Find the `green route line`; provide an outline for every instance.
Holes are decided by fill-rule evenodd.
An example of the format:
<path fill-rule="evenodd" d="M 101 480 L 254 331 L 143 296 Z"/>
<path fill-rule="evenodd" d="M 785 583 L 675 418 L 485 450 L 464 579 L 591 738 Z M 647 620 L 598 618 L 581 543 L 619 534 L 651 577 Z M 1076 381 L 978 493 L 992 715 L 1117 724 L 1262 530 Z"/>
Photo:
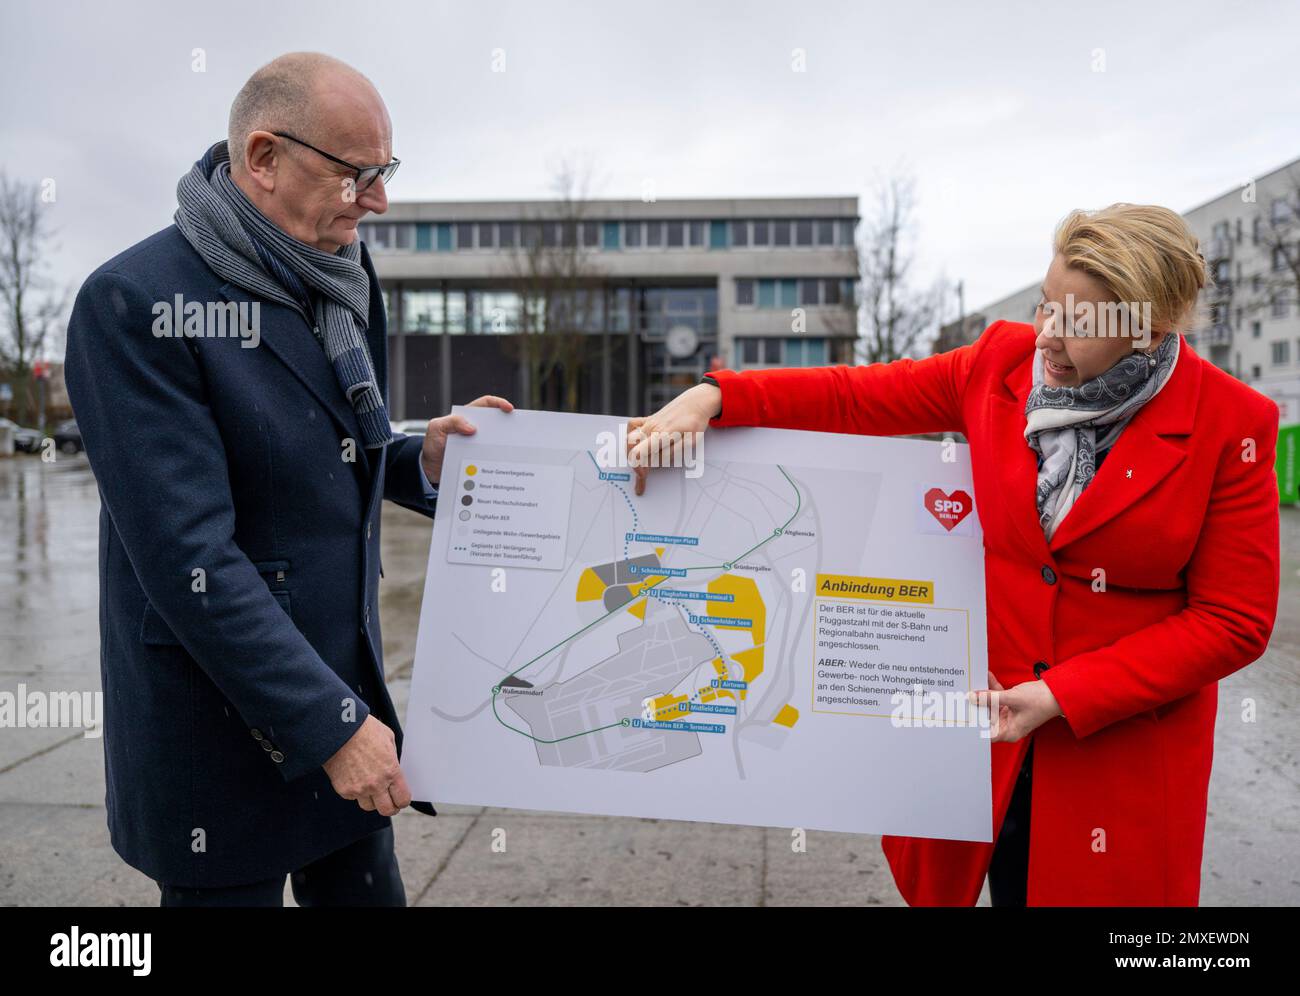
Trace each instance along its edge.
<path fill-rule="evenodd" d="M 644 586 L 636 598 L 609 611 L 568 636 L 508 674 L 506 679 L 513 677 L 588 630 L 627 608 L 638 599 L 647 597 L 647 592 L 670 578 L 664 576 L 652 584 Z M 555 739 L 539 738 L 506 722 L 497 710 L 497 698 L 501 690 L 501 682 L 491 688 L 493 715 L 502 726 L 538 743 L 554 744 L 619 726 L 626 727 L 631 726 L 631 719 L 626 717 L 616 722 Z M 798 516 L 802 506 L 802 496 L 797 486 L 779 463 L 778 469 L 796 493 L 796 509 L 783 525 L 775 529 L 771 534 L 737 557 L 724 564 L 689 568 L 684 570 L 730 570 L 734 564 L 784 533 L 785 528 Z"/>

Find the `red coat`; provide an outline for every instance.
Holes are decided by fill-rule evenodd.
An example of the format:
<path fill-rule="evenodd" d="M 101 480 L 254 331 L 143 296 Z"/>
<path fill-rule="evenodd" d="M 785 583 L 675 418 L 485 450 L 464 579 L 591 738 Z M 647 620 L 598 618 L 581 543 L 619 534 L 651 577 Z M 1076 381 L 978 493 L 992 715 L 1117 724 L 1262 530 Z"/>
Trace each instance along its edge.
<path fill-rule="evenodd" d="M 1266 648 L 1275 617 L 1279 585 L 1279 511 L 1274 464 L 1279 412 L 1275 404 L 1196 355 L 1185 341 L 1170 382 L 1129 423 L 1048 544 L 1035 511 L 1036 458 L 1023 437 L 1035 336 L 1030 325 L 997 321 L 973 344 L 923 359 L 873 365 L 714 373 L 724 395 L 718 425 L 749 425 L 884 435 L 960 430 L 971 445 L 976 506 L 985 536 L 989 668 L 1006 688 L 1035 678 L 1035 663 L 1064 713 L 1035 730 L 1027 899 L 1030 905 L 1193 905 L 1197 903 L 1219 680 L 1257 659 Z M 994 845 L 886 836 L 882 844 L 903 898 L 915 905 L 976 903 Z M 992 798 L 996 839 L 1028 741 L 992 744 Z"/>

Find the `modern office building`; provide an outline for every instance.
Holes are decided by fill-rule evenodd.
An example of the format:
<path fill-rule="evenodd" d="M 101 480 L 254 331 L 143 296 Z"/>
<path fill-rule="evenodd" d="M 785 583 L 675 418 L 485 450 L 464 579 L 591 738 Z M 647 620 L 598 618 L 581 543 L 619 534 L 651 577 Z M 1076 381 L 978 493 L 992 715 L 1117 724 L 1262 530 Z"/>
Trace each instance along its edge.
<path fill-rule="evenodd" d="M 510 396 L 518 405 L 632 415 L 653 410 L 699 379 L 711 366 L 751 367 L 852 362 L 857 328 L 856 197 L 731 200 L 423 202 L 391 203 L 387 214 L 361 225 L 387 297 L 390 340 L 390 400 L 393 419 L 430 417 L 486 393 Z"/>
<path fill-rule="evenodd" d="M 1201 325 L 1187 338 L 1199 353 L 1279 403 L 1282 425 L 1300 423 L 1300 163 L 1298 159 L 1187 211 L 1183 216 L 1198 238 L 1212 276 L 1212 285 L 1203 292 Z M 1035 275 L 1032 285 L 986 306 L 967 318 L 967 340 L 998 318 L 1032 322 L 1041 275 Z M 957 337 L 955 322 L 944 342 Z"/>

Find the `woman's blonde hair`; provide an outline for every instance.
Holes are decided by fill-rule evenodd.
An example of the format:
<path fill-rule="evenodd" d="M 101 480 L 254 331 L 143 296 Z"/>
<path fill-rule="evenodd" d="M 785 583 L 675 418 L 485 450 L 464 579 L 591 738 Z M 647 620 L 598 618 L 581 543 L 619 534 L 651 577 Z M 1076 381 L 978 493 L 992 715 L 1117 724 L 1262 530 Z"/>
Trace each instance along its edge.
<path fill-rule="evenodd" d="M 1069 266 L 1076 267 L 1097 279 L 1121 302 L 1149 305 L 1152 330 L 1186 331 L 1198 322 L 1198 294 L 1209 280 L 1198 240 L 1178 213 L 1160 206 L 1117 203 L 1095 211 L 1074 210 L 1058 225 L 1053 246 Z"/>

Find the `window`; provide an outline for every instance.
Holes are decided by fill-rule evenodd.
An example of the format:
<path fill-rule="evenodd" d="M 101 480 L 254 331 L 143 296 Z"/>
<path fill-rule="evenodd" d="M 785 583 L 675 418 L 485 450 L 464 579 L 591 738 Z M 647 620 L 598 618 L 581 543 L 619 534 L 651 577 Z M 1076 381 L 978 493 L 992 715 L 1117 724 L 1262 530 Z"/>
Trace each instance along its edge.
<path fill-rule="evenodd" d="M 624 225 L 624 232 L 625 246 L 629 248 L 639 248 L 642 244 L 642 222 L 626 222 Z"/>
<path fill-rule="evenodd" d="M 1279 295 L 1275 295 L 1272 300 L 1272 306 L 1271 313 L 1273 318 L 1285 318 L 1289 310 L 1289 303 L 1286 297 Z"/>
<path fill-rule="evenodd" d="M 772 221 L 772 230 L 773 234 L 772 245 L 779 247 L 784 247 L 791 245 L 791 224 L 786 218 Z"/>
<path fill-rule="evenodd" d="M 647 247 L 662 247 L 664 244 L 664 223 L 661 221 L 648 221 L 645 223 L 646 229 L 646 236 L 645 243 Z"/>
<path fill-rule="evenodd" d="M 548 221 L 540 223 L 541 233 L 541 243 L 544 248 L 555 248 L 560 246 L 560 223 Z"/>
<path fill-rule="evenodd" d="M 842 300 L 841 291 L 841 281 L 834 279 L 827 279 L 822 281 L 823 287 L 823 303 L 827 305 L 840 305 Z"/>
<path fill-rule="evenodd" d="M 611 291 L 609 297 L 609 316 L 608 327 L 611 332 L 628 332 L 631 326 L 632 292 L 630 288 L 622 287 Z"/>
<path fill-rule="evenodd" d="M 766 247 L 770 245 L 771 231 L 771 227 L 769 222 L 765 220 L 755 220 L 753 223 L 753 235 L 752 244 L 756 247 Z"/>
<path fill-rule="evenodd" d="M 451 291 L 446 294 L 446 328 L 449 333 L 466 333 L 466 296 L 464 291 Z"/>
<path fill-rule="evenodd" d="M 1229 280 L 1231 275 L 1230 261 L 1225 259 L 1220 261 L 1216 264 L 1214 278 L 1218 283 L 1223 283 Z"/>
<path fill-rule="evenodd" d="M 581 233 L 582 245 L 586 248 L 600 248 L 600 237 L 599 224 L 594 221 L 585 221 L 581 223 Z"/>
<path fill-rule="evenodd" d="M 1272 255 L 1272 268 L 1274 272 L 1279 272 L 1286 268 L 1287 262 L 1286 253 L 1284 247 L 1279 245 L 1274 247 Z"/>
<path fill-rule="evenodd" d="M 456 248 L 459 250 L 465 250 L 474 248 L 474 225 L 467 223 L 459 223 L 455 226 L 456 230 Z"/>
<path fill-rule="evenodd" d="M 477 290 L 472 292 L 473 331 L 483 334 L 509 334 L 519 330 L 522 307 L 520 296 L 512 292 L 484 291 Z"/>
<path fill-rule="evenodd" d="M 679 248 L 683 246 L 685 238 L 684 231 L 684 223 L 681 221 L 670 221 L 666 223 L 667 235 L 667 246 L 671 248 Z"/>
<path fill-rule="evenodd" d="M 819 219 L 816 224 L 817 230 L 817 237 L 816 241 L 819 246 L 829 246 L 834 244 L 835 240 L 835 225 L 833 220 L 829 219 Z"/>
<path fill-rule="evenodd" d="M 621 245 L 621 232 L 619 222 L 607 221 L 603 223 L 603 248 L 607 250 L 618 250 Z"/>
<path fill-rule="evenodd" d="M 741 367 L 762 366 L 781 366 L 781 340 L 774 338 L 744 337 L 736 339 L 736 348 Z"/>
<path fill-rule="evenodd" d="M 1262 219 L 1258 216 L 1253 218 L 1252 225 L 1252 243 L 1258 245 L 1261 238 Z"/>
<path fill-rule="evenodd" d="M 495 248 L 496 244 L 496 227 L 494 223 L 477 223 L 477 244 L 479 248 Z"/>
<path fill-rule="evenodd" d="M 1278 340 L 1271 343 L 1271 362 L 1273 366 L 1284 366 L 1290 362 L 1289 350 L 1290 344 L 1288 340 Z"/>
<path fill-rule="evenodd" d="M 411 333 L 441 333 L 444 316 L 444 305 L 442 292 L 438 290 L 403 290 L 402 295 L 402 307 L 403 331 Z"/>
<path fill-rule="evenodd" d="M 772 280 L 760 280 L 758 283 L 758 307 L 763 308 L 776 308 L 776 282 Z"/>
<path fill-rule="evenodd" d="M 385 250 L 392 248 L 390 225 L 370 223 L 365 226 L 367 232 L 363 233 L 363 241 L 367 242 L 369 248 L 376 250 Z"/>
<path fill-rule="evenodd" d="M 840 221 L 840 234 L 839 245 L 852 246 L 855 241 L 855 234 L 856 220 L 852 219 L 845 219 Z"/>
<path fill-rule="evenodd" d="M 1212 228 L 1212 238 L 1217 239 L 1225 239 L 1228 237 L 1229 221 L 1223 220 L 1215 223 Z"/>
<path fill-rule="evenodd" d="M 703 247 L 705 243 L 705 221 L 690 221 L 689 226 L 688 237 L 689 245 L 693 247 Z"/>
<path fill-rule="evenodd" d="M 735 341 L 737 367 L 792 366 L 821 366 L 827 364 L 828 342 L 823 338 L 738 337 Z"/>
<path fill-rule="evenodd" d="M 784 355 L 782 359 L 783 366 L 821 366 L 826 365 L 827 345 L 825 338 L 785 338 L 784 343 Z"/>
<path fill-rule="evenodd" d="M 400 250 L 411 250 L 413 241 L 413 226 L 409 224 L 395 224 L 390 227 L 393 229 L 393 247 Z"/>
<path fill-rule="evenodd" d="M 1285 198 L 1277 198 L 1272 201 L 1270 215 L 1271 220 L 1274 225 L 1284 225 L 1291 219 L 1291 208 L 1288 202 Z"/>
<path fill-rule="evenodd" d="M 726 221 L 720 220 L 712 220 L 708 223 L 709 231 L 709 247 L 711 250 L 716 249 L 724 249 L 728 248 L 728 225 Z"/>
<path fill-rule="evenodd" d="M 749 243 L 749 221 L 731 221 L 731 243 L 733 247 L 740 248 L 748 247 Z"/>
<path fill-rule="evenodd" d="M 518 243 L 518 224 L 509 222 L 503 222 L 498 225 L 498 239 L 500 247 L 504 249 L 512 249 L 517 247 Z"/>
<path fill-rule="evenodd" d="M 1261 377 L 1261 369 L 1260 365 L 1256 364 L 1252 366 L 1252 377 L 1257 379 Z"/>
<path fill-rule="evenodd" d="M 1253 321 L 1251 325 L 1251 330 L 1252 338 L 1257 339 L 1261 337 L 1261 323 L 1258 321 Z"/>
<path fill-rule="evenodd" d="M 804 306 L 818 306 L 821 301 L 821 281 L 816 279 L 800 279 L 799 284 L 799 305 Z"/>
<path fill-rule="evenodd" d="M 794 222 L 795 234 L 795 245 L 806 247 L 813 245 L 813 222 L 809 219 L 801 219 Z"/>
<path fill-rule="evenodd" d="M 738 306 L 753 306 L 755 301 L 755 282 L 751 279 L 736 279 L 736 302 Z"/>

